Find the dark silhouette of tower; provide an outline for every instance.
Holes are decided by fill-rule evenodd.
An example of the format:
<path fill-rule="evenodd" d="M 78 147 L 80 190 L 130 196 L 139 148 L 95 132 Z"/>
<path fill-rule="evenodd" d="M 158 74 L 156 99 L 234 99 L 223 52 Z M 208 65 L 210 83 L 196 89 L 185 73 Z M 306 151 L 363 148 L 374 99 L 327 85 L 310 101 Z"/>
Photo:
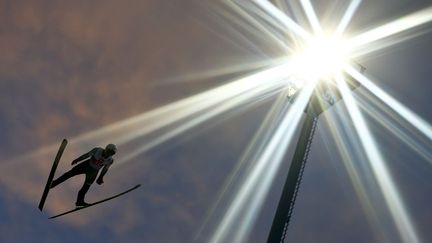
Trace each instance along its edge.
<path fill-rule="evenodd" d="M 312 142 L 313 137 L 319 115 L 337 102 L 341 100 L 342 97 L 334 82 L 322 81 L 317 84 L 305 110 L 305 117 L 300 135 L 297 144 L 283 189 L 273 221 L 267 241 L 267 243 L 279 243 L 284 241 L 293 210 L 296 198 Z M 360 85 L 356 80 L 345 77 L 347 83 L 351 90 L 357 89 Z M 291 97 L 289 97 L 291 102 L 295 101 L 298 92 Z M 358 65 L 362 74 L 365 70 L 364 66 Z"/>

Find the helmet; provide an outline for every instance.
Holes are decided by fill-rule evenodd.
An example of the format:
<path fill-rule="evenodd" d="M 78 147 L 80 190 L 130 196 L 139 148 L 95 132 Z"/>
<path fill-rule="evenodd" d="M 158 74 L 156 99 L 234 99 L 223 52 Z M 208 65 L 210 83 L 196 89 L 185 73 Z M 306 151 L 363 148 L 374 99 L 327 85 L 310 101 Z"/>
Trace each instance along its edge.
<path fill-rule="evenodd" d="M 107 152 L 108 153 L 111 155 L 114 155 L 115 154 L 117 150 L 116 145 L 112 144 L 108 144 L 105 148 L 105 149 Z"/>

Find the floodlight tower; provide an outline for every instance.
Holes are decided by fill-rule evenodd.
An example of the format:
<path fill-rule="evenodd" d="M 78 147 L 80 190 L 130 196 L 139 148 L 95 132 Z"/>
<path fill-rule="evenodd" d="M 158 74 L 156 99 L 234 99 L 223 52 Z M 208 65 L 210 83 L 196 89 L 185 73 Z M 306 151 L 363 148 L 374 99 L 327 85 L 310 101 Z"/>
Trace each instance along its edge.
<path fill-rule="evenodd" d="M 342 97 L 334 82 L 323 81 L 318 83 L 304 111 L 306 116 L 303 122 L 302 129 L 296 147 L 288 173 L 278 205 L 267 241 L 267 243 L 279 243 L 284 241 L 300 184 L 312 142 L 313 137 L 319 115 L 342 99 Z M 357 89 L 360 85 L 356 80 L 345 77 L 347 83 L 351 90 Z M 295 100 L 296 96 L 299 92 L 298 92 L 289 98 L 291 102 Z M 365 71 L 364 67 L 358 64 L 361 74 Z"/>

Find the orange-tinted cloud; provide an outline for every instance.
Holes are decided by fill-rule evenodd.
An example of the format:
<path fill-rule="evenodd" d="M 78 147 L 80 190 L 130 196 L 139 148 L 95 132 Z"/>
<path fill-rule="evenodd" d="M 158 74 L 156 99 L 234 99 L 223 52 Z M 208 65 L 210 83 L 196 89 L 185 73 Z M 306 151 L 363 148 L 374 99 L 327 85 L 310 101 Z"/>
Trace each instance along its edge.
<path fill-rule="evenodd" d="M 209 56 L 219 56 L 220 60 L 225 59 L 222 49 L 226 48 L 219 44 L 213 45 L 215 37 L 205 26 L 197 21 L 195 17 L 201 9 L 187 1 L 181 2 L 139 1 L 132 0 L 127 2 L 111 1 L 54 1 L 3 1 L 0 19 L 0 104 L 1 129 L 7 130 L 7 143 L 0 147 L 0 153 L 7 157 L 20 153 L 21 150 L 34 149 L 41 145 L 54 143 L 60 137 L 69 136 L 138 114 L 148 109 L 203 89 L 206 86 L 177 86 L 173 89 L 157 86 L 158 81 L 210 67 L 215 64 L 209 61 Z"/>

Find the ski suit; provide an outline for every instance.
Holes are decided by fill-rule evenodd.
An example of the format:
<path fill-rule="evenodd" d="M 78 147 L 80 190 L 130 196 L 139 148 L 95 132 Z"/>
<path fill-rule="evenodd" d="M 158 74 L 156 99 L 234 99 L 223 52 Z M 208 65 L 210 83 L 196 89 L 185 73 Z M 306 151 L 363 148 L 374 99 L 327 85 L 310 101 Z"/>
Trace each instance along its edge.
<path fill-rule="evenodd" d="M 113 164 L 113 160 L 112 156 L 104 157 L 104 148 L 97 147 L 84 154 L 73 161 L 73 164 L 77 163 L 80 161 L 84 160 L 84 161 L 75 166 L 70 170 L 52 182 L 51 188 L 53 188 L 70 178 L 77 175 L 81 174 L 85 174 L 85 180 L 83 185 L 79 191 L 77 198 L 77 202 L 84 202 L 85 195 L 95 180 L 97 176 L 100 169 L 103 168 L 103 169 L 97 181 L 99 185 L 103 183 L 103 177 L 107 172 L 109 167 Z"/>

